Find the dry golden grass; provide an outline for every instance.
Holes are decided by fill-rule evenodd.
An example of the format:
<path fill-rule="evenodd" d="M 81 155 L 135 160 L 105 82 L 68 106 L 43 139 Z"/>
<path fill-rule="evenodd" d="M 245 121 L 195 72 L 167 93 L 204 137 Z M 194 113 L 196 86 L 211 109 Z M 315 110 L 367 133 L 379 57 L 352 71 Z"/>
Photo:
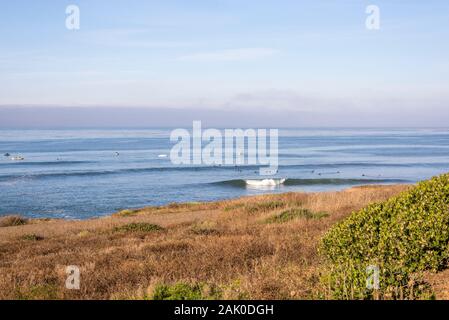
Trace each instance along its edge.
<path fill-rule="evenodd" d="M 408 186 L 369 186 L 354 188 L 339 192 L 315 193 L 293 193 L 252 197 L 212 203 L 192 203 L 137 210 L 126 210 L 109 217 L 84 221 L 35 221 L 25 225 L 0 228 L 0 299 L 140 299 L 149 297 L 156 284 L 182 282 L 207 284 L 222 287 L 224 299 L 240 298 L 261 299 L 307 299 L 319 297 L 320 258 L 317 253 L 318 242 L 325 231 L 352 212 L 373 202 L 382 201 L 405 190 Z M 315 213 L 328 213 L 313 219 L 300 217 L 280 223 L 269 223 L 271 217 L 293 208 L 303 208 Z M 81 273 L 81 287 L 79 291 L 65 289 L 65 268 L 70 265 L 79 266 Z"/>
<path fill-rule="evenodd" d="M 7 216 L 0 218 L 0 227 L 4 227 L 17 226 L 27 224 L 27 219 L 17 215 L 9 215 L 11 216 Z"/>

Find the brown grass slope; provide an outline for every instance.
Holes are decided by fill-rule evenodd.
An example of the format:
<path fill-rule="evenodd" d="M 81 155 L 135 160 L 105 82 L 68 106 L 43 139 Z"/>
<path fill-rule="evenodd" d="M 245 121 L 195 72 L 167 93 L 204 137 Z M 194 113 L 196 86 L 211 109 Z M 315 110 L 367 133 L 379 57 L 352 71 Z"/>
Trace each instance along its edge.
<path fill-rule="evenodd" d="M 258 299 L 307 299 L 320 297 L 320 259 L 317 253 L 319 241 L 324 232 L 337 222 L 370 203 L 384 200 L 405 190 L 408 186 L 368 186 L 354 188 L 339 192 L 313 193 L 293 193 L 252 197 L 206 204 L 194 203 L 136 210 L 126 210 L 110 217 L 81 221 L 26 221 L 25 225 L 10 225 L 11 219 L 7 220 L 0 229 L 0 299 L 141 299 L 151 297 L 155 285 L 182 282 L 195 284 L 199 283 L 221 287 L 223 299 L 241 298 Z M 79 266 L 81 273 L 81 290 L 67 290 L 65 268 L 70 265 Z"/>

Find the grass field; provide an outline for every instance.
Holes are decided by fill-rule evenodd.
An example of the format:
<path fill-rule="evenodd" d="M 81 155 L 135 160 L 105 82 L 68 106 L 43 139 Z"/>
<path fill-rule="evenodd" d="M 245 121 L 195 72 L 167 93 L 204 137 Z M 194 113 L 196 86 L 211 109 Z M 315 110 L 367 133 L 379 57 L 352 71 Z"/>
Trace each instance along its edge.
<path fill-rule="evenodd" d="M 339 192 L 313 193 L 294 193 L 253 197 L 213 203 L 197 203 L 177 204 L 161 207 L 122 211 L 110 217 L 81 221 L 49 220 L 29 220 L 8 217 L 0 220 L 0 299 L 141 299 L 164 298 L 277 299 L 297 299 L 330 298 L 320 279 L 322 272 L 322 258 L 317 252 L 321 238 L 328 229 L 349 215 L 373 202 L 383 201 L 409 188 L 408 186 L 367 186 L 354 188 Z M 69 290 L 65 288 L 66 275 L 65 269 L 69 265 L 79 266 L 81 273 L 81 290 Z"/>

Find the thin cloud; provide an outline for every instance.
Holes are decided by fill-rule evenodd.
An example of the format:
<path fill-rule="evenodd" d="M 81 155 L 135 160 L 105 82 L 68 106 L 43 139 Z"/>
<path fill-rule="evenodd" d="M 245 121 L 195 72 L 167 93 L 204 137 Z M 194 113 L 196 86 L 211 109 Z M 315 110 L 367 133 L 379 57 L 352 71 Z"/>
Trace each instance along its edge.
<path fill-rule="evenodd" d="M 187 55 L 179 57 L 178 60 L 185 61 L 213 61 L 211 62 L 220 61 L 241 61 L 252 60 L 269 57 L 273 56 L 279 52 L 278 50 L 270 48 L 240 48 L 238 49 L 231 49 L 212 52 L 194 53 L 196 54 Z"/>
<path fill-rule="evenodd" d="M 175 48 L 188 47 L 196 44 L 192 42 L 172 40 L 157 40 L 154 36 L 154 30 L 147 28 L 132 28 L 126 29 L 104 29 L 89 31 L 83 34 L 81 39 L 85 41 L 96 45 L 116 47 L 143 48 Z"/>

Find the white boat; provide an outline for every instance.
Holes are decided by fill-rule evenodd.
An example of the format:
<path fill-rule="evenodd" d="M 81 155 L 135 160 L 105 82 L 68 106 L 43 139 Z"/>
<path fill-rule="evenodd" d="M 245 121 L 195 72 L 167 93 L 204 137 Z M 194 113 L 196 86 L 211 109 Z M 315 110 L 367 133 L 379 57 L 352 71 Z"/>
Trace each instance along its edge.
<path fill-rule="evenodd" d="M 20 156 L 14 156 L 16 157 L 12 157 L 11 160 L 16 161 L 21 161 L 25 160 L 25 158 Z"/>

